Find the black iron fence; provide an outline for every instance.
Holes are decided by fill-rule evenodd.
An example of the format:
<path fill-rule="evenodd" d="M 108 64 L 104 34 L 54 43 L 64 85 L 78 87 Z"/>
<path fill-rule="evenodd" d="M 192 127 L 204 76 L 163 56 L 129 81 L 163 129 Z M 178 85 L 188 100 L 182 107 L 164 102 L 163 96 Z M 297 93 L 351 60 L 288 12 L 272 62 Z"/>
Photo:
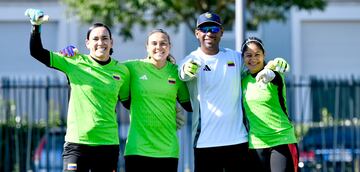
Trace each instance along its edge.
<path fill-rule="evenodd" d="M 287 86 L 287 101 L 290 114 L 296 128 L 296 133 L 299 139 L 300 161 L 299 165 L 303 171 L 329 171 L 360 172 L 360 79 L 352 77 L 344 79 L 325 79 L 317 78 L 289 80 Z M 69 92 L 67 81 L 59 78 L 2 78 L 0 84 L 0 171 L 62 171 L 61 155 L 64 138 L 66 122 L 66 116 Z M 192 171 L 193 165 L 191 138 L 191 121 L 189 117 L 187 124 L 179 133 L 181 149 L 181 155 L 179 161 L 179 171 Z M 118 104 L 117 109 L 122 153 L 125 142 L 129 120 L 127 111 Z M 119 164 L 119 171 L 123 171 L 124 163 L 121 153 Z"/>

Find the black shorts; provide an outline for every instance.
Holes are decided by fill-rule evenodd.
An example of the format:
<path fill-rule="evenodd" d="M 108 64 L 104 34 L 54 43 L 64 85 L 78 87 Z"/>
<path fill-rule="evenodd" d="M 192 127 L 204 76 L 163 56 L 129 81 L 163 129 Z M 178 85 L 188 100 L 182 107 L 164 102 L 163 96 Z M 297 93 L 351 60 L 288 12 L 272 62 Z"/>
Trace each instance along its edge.
<path fill-rule="evenodd" d="M 298 153 L 297 144 L 284 144 L 286 145 L 281 145 L 268 148 L 258 149 L 250 149 L 250 152 L 253 159 L 255 163 L 254 167 L 254 171 L 273 172 L 271 171 L 282 172 L 298 172 L 298 161 L 299 157 Z"/>
<path fill-rule="evenodd" d="M 125 159 L 125 171 L 128 172 L 139 172 L 143 171 L 152 172 L 177 172 L 178 166 L 178 158 L 160 158 L 150 157 L 135 155 L 128 155 L 124 157 Z"/>
<path fill-rule="evenodd" d="M 81 144 L 71 143 L 67 142 L 64 144 L 63 159 L 63 172 L 89 172 L 90 169 L 93 172 L 112 172 L 117 171 L 117 167 L 119 155 L 119 145 L 112 145 L 92 146 Z"/>
<path fill-rule="evenodd" d="M 250 170 L 252 162 L 250 161 L 248 147 L 248 143 L 244 143 L 240 144 L 234 145 L 215 147 L 205 148 L 194 148 L 195 172 L 224 172 L 222 171 L 231 172 L 249 172 L 254 170 Z"/>

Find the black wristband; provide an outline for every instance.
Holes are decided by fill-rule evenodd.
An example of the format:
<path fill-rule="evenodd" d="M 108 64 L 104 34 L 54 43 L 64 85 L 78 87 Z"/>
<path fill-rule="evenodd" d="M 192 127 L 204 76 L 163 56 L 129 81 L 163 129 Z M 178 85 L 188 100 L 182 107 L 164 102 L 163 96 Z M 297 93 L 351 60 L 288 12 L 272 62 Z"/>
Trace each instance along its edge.
<path fill-rule="evenodd" d="M 41 29 L 40 30 L 41 26 L 42 25 L 32 25 L 32 29 L 31 32 L 34 33 L 40 33 Z"/>

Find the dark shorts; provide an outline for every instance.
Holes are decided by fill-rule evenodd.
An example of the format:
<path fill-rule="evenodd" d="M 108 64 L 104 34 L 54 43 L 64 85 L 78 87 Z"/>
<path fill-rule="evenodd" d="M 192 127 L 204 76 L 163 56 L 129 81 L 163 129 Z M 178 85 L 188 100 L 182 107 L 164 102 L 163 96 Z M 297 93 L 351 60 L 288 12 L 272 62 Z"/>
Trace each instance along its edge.
<path fill-rule="evenodd" d="M 158 158 L 142 156 L 134 155 L 129 155 L 125 156 L 125 171 L 128 172 L 140 172 L 146 170 L 144 171 L 151 172 L 177 172 L 178 168 L 178 158 Z"/>
<path fill-rule="evenodd" d="M 248 143 L 243 143 L 241 144 L 233 145 L 216 147 L 204 148 L 194 148 L 195 172 L 224 172 L 222 171 L 231 172 L 237 172 L 244 171 L 242 172 L 253 171 L 248 169 L 252 166 L 249 156 Z"/>
<path fill-rule="evenodd" d="M 92 146 L 80 144 L 66 142 L 64 145 L 63 158 L 63 171 L 68 172 L 89 172 L 90 169 L 93 172 L 110 172 L 117 171 L 117 167 L 119 155 L 119 145 Z"/>
<path fill-rule="evenodd" d="M 251 155 L 255 162 L 254 169 L 256 171 L 270 172 L 274 171 L 279 172 L 295 172 L 299 171 L 298 168 L 298 161 L 299 157 L 298 153 L 297 144 L 284 144 L 286 145 L 281 145 L 269 148 L 257 149 L 250 149 L 250 151 Z"/>

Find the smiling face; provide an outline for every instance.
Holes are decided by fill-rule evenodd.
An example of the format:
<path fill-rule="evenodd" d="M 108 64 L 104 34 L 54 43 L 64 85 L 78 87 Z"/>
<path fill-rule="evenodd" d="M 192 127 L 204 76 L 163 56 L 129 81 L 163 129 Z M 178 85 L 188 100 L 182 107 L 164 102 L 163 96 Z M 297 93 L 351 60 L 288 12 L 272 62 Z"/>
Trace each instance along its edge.
<path fill-rule="evenodd" d="M 252 74 L 256 73 L 263 69 L 264 65 L 264 61 L 265 55 L 263 51 L 257 44 L 253 43 L 248 43 L 248 44 L 244 46 L 247 46 L 246 50 L 243 53 L 244 63 L 249 70 Z"/>
<path fill-rule="evenodd" d="M 111 39 L 110 34 L 106 28 L 104 27 L 96 27 L 90 32 L 89 37 L 86 41 L 86 46 L 90 51 L 90 55 L 94 58 L 101 61 L 106 61 L 109 59 L 110 55 L 110 48 L 111 50 L 113 44 L 113 40 Z"/>
<path fill-rule="evenodd" d="M 223 28 L 219 27 L 221 26 L 215 25 L 210 23 L 210 24 L 204 23 L 206 24 L 201 25 L 198 29 L 195 30 L 195 35 L 198 40 L 199 40 L 201 49 L 204 53 L 210 55 L 214 55 L 218 53 L 219 49 L 219 43 L 223 34 Z M 211 29 L 211 27 L 218 27 L 218 29 Z"/>
<path fill-rule="evenodd" d="M 163 33 L 159 32 L 153 32 L 148 38 L 147 44 L 146 46 L 149 57 L 150 55 L 150 59 L 153 63 L 154 64 L 160 63 L 164 65 L 170 52 L 170 42 L 167 35 Z"/>

